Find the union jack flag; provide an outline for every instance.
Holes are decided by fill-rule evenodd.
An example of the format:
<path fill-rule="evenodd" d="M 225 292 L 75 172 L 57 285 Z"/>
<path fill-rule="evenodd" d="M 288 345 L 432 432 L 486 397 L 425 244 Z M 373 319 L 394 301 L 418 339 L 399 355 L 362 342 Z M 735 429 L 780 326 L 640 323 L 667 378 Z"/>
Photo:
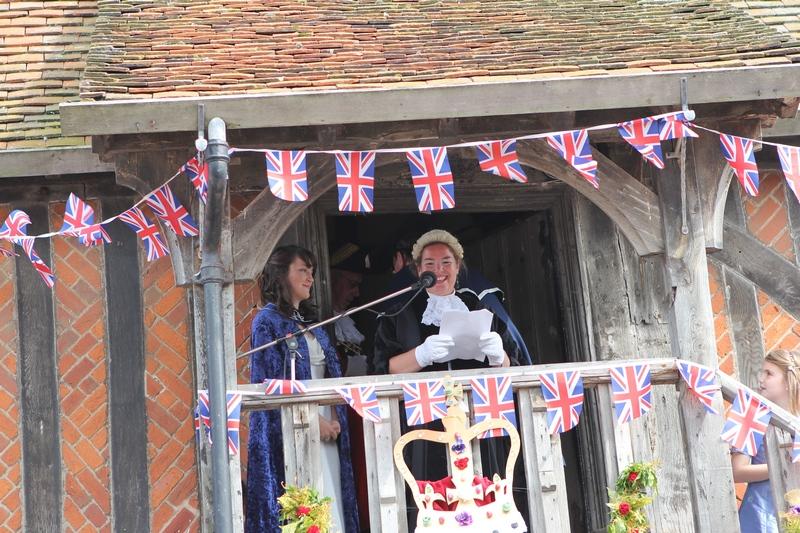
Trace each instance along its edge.
<path fill-rule="evenodd" d="M 169 255 L 169 251 L 164 242 L 156 225 L 149 221 L 142 210 L 137 207 L 132 207 L 119 215 L 118 218 L 135 231 L 137 235 L 143 241 L 147 254 L 147 261 L 151 261 Z"/>
<path fill-rule="evenodd" d="M 293 202 L 308 200 L 308 189 L 306 173 L 306 160 L 304 151 L 293 151 L 267 150 L 265 154 L 267 175 L 270 189 L 273 195 L 280 199 Z"/>
<path fill-rule="evenodd" d="M 198 418 L 195 423 L 196 430 L 199 431 L 201 426 L 206 428 L 206 434 L 209 442 L 211 442 L 210 429 L 211 425 L 210 404 L 207 390 L 202 390 L 198 392 L 198 404 L 196 408 L 197 418 Z"/>
<path fill-rule="evenodd" d="M 195 435 L 198 445 L 200 441 L 201 431 L 201 423 L 199 411 L 199 406 L 196 406 L 194 410 L 194 419 Z"/>
<path fill-rule="evenodd" d="M 551 434 L 567 432 L 578 424 L 584 398 L 584 392 L 582 378 L 579 371 L 563 371 L 561 372 L 545 373 L 540 376 L 542 387 L 542 393 L 547 407 L 546 411 L 548 430 Z"/>
<path fill-rule="evenodd" d="M 800 462 L 800 431 L 795 431 L 793 439 L 791 454 L 791 459 L 793 463 Z"/>
<path fill-rule="evenodd" d="M 229 454 L 234 455 L 238 454 L 239 450 L 240 435 L 239 434 L 241 414 L 242 397 L 241 393 L 235 392 L 229 392 L 226 394 L 227 406 L 227 437 Z"/>
<path fill-rule="evenodd" d="M 778 153 L 782 168 L 788 184 L 798 200 L 800 202 L 800 148 L 791 146 L 782 145 L 778 145 Z"/>
<path fill-rule="evenodd" d="M 644 158 L 658 168 L 662 170 L 665 166 L 660 141 L 660 127 L 661 121 L 657 119 L 647 118 L 642 118 L 632 121 L 621 123 L 618 128 L 619 132 L 623 139 L 633 146 Z"/>
<path fill-rule="evenodd" d="M 612 399 L 614 403 L 617 423 L 626 423 L 641 416 L 651 409 L 651 393 L 650 368 L 648 364 L 610 368 L 612 391 Z"/>
<path fill-rule="evenodd" d="M 0 229 L 0 238 L 7 238 L 13 243 L 22 247 L 34 267 L 40 275 L 47 286 L 51 289 L 54 285 L 55 277 L 51 269 L 43 262 L 34 249 L 34 238 L 23 238 L 27 236 L 27 227 L 31 222 L 29 216 L 24 211 L 18 210 L 13 210 L 7 217 Z"/>
<path fill-rule="evenodd" d="M 295 380 L 265 379 L 265 395 L 282 395 L 305 394 L 307 391 L 306 385 L 301 381 Z"/>
<path fill-rule="evenodd" d="M 375 152 L 344 152 L 335 154 L 335 159 L 339 204 L 339 211 L 356 212 L 372 212 L 374 203 L 374 176 Z"/>
<path fill-rule="evenodd" d="M 554 149 L 590 183 L 596 188 L 600 188 L 596 177 L 597 169 L 597 163 L 592 157 L 591 149 L 588 139 L 588 134 L 586 130 L 576 130 L 547 136 L 547 143 Z"/>
<path fill-rule="evenodd" d="M 680 373 L 690 390 L 694 395 L 704 406 L 707 411 L 714 414 L 719 414 L 717 410 L 713 407 L 714 398 L 716 393 L 720 388 L 716 378 L 716 374 L 712 369 L 692 363 L 679 360 L 678 364 Z"/>
<path fill-rule="evenodd" d="M 338 388 L 335 391 L 363 418 L 374 423 L 381 423 L 382 421 L 378 402 L 374 386 L 357 386 Z"/>
<path fill-rule="evenodd" d="M 208 188 L 208 163 L 195 156 L 182 166 L 180 170 L 187 176 L 197 191 L 200 199 L 205 204 L 207 200 Z"/>
<path fill-rule="evenodd" d="M 758 196 L 759 179 L 758 172 L 753 150 L 754 146 L 753 140 L 736 136 L 725 134 L 720 134 L 720 138 L 722 150 L 722 154 L 734 171 L 741 185 L 750 196 Z"/>
<path fill-rule="evenodd" d="M 94 212 L 92 208 L 73 193 L 70 193 L 66 204 L 63 224 L 60 232 L 71 236 L 78 237 L 80 243 L 86 246 L 92 246 L 98 244 L 102 241 L 110 244 L 111 240 L 100 224 L 94 224 Z"/>
<path fill-rule="evenodd" d="M 406 418 L 409 425 L 416 425 L 430 422 L 447 416 L 446 398 L 443 381 L 439 380 L 431 381 L 412 383 L 403 383 L 403 387 Z"/>
<path fill-rule="evenodd" d="M 407 151 L 407 157 L 415 190 L 419 211 L 423 212 L 455 208 L 454 184 L 445 147 L 427 148 Z"/>
<path fill-rule="evenodd" d="M 733 403 L 726 416 L 726 420 L 720 437 L 727 442 L 735 449 L 750 456 L 755 456 L 760 448 L 771 417 L 771 410 L 755 396 L 743 389 L 739 389 Z"/>
<path fill-rule="evenodd" d="M 476 148 L 480 168 L 485 172 L 489 172 L 507 179 L 521 183 L 527 183 L 528 180 L 519 162 L 516 150 L 516 140 L 510 139 L 478 144 Z"/>
<path fill-rule="evenodd" d="M 5 248 L 1 247 L 0 248 L 0 256 L 9 257 L 14 257 L 18 255 L 13 250 L 9 250 Z"/>
<path fill-rule="evenodd" d="M 662 117 L 660 118 L 661 122 L 660 137 L 661 140 L 667 140 L 686 137 L 698 137 L 698 135 L 688 127 L 689 122 L 683 112 L 677 112 Z"/>
<path fill-rule="evenodd" d="M 491 419 L 506 419 L 516 427 L 516 417 L 514 407 L 511 377 L 494 377 L 476 378 L 471 380 L 474 417 L 476 423 Z M 508 434 L 506 430 L 501 428 L 493 428 L 483 433 L 479 438 L 499 437 Z"/>
<path fill-rule="evenodd" d="M 175 197 L 168 185 L 166 184 L 145 197 L 146 203 L 161 220 L 174 232 L 179 236 L 189 237 L 199 235 L 199 231 L 197 225 L 187 210 Z"/>

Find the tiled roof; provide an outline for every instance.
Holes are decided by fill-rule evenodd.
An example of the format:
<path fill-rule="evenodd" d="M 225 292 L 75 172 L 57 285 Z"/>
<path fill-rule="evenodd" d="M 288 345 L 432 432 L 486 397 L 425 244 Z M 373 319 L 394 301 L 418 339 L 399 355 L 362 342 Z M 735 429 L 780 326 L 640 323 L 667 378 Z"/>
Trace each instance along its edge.
<path fill-rule="evenodd" d="M 48 0 L 44 1 L 0 1 L 0 150 L 11 149 L 80 146 L 88 144 L 88 139 L 83 137 L 61 137 L 58 103 L 78 99 L 79 83 L 96 15 L 96 0 Z"/>
<path fill-rule="evenodd" d="M 733 2 L 734 6 L 745 9 L 749 14 L 780 31 L 791 35 L 796 39 L 800 39 L 800 0 L 738 0 Z"/>
<path fill-rule="evenodd" d="M 389 87 L 548 77 L 641 73 L 651 71 L 778 64 L 800 61 L 800 44 L 785 32 L 781 33 L 729 3 L 716 0 L 570 0 L 392 0 L 264 0 L 98 0 L 100 17 L 81 88 L 81 99 L 155 98 L 338 88 Z"/>

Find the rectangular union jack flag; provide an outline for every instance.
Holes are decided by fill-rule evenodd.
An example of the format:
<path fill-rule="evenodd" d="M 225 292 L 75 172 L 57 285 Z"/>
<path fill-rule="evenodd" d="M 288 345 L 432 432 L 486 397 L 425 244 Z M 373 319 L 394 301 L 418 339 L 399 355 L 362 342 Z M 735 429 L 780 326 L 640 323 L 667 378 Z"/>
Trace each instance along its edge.
<path fill-rule="evenodd" d="M 686 118 L 685 112 L 678 112 L 660 117 L 660 140 L 667 140 L 688 137 L 699 137 L 696 133 L 688 127 L 691 123 Z"/>
<path fill-rule="evenodd" d="M 374 184 L 375 152 L 342 152 L 335 155 L 335 160 L 339 205 L 339 211 L 346 212 L 373 212 L 374 198 Z"/>
<path fill-rule="evenodd" d="M 287 201 L 293 202 L 304 201 L 308 199 L 308 190 L 306 168 L 306 156 L 304 151 L 294 151 L 266 150 L 265 155 L 267 176 L 270 190 L 275 197 Z"/>
<path fill-rule="evenodd" d="M 621 136 L 625 140 L 632 146 L 649 162 L 661 170 L 665 167 L 660 141 L 661 120 L 650 118 L 639 119 L 619 124 L 618 129 Z"/>
<path fill-rule="evenodd" d="M 282 395 L 305 394 L 307 391 L 305 384 L 301 381 L 296 380 L 266 379 L 264 382 L 266 395 Z"/>
<path fill-rule="evenodd" d="M 66 204 L 63 224 L 59 232 L 79 238 L 80 243 L 86 246 L 92 246 L 98 244 L 102 241 L 110 243 L 111 239 L 103 229 L 101 225 L 94 223 L 94 212 L 92 208 L 73 193 L 70 193 Z"/>
<path fill-rule="evenodd" d="M 596 188 L 600 188 L 597 179 L 597 162 L 593 159 L 588 137 L 588 133 L 585 129 L 566 132 L 546 136 L 547 143 L 554 149 L 572 166 L 578 171 L 580 175 Z"/>
<path fill-rule="evenodd" d="M 548 430 L 551 434 L 567 432 L 578 424 L 583 405 L 584 393 L 582 378 L 579 371 L 560 371 L 562 372 L 545 373 L 540 376 L 542 393 L 547 407 L 546 413 Z"/>
<path fill-rule="evenodd" d="M 198 157 L 194 157 L 184 164 L 180 169 L 188 178 L 197 191 L 200 199 L 204 204 L 207 202 L 208 186 L 208 164 L 203 160 L 198 159 Z"/>
<path fill-rule="evenodd" d="M 723 157 L 727 160 L 729 164 L 734 171 L 741 185 L 750 196 L 758 196 L 759 179 L 758 170 L 754 155 L 754 140 L 726 134 L 720 134 L 720 139 Z"/>
<path fill-rule="evenodd" d="M 375 387 L 371 385 L 369 386 L 360 386 L 344 387 L 335 389 L 338 394 L 363 418 L 374 423 L 381 423 L 382 419 L 376 394 Z"/>
<path fill-rule="evenodd" d="M 793 440 L 791 454 L 791 459 L 793 463 L 800 462 L 800 431 L 796 431 L 794 435 Z"/>
<path fill-rule="evenodd" d="M 777 145 L 778 153 L 781 165 L 788 185 L 796 197 L 800 202 L 800 148 L 791 146 L 781 145 Z"/>
<path fill-rule="evenodd" d="M 683 379 L 692 393 L 704 406 L 707 412 L 715 414 L 719 414 L 717 410 L 713 407 L 714 398 L 716 394 L 720 389 L 714 370 L 704 366 L 684 361 L 679 361 L 678 364 L 680 373 Z"/>
<path fill-rule="evenodd" d="M 512 381 L 510 377 L 493 377 L 477 378 L 471 380 L 474 417 L 476 423 L 491 419 L 505 419 L 517 426 L 513 400 Z M 508 434 L 506 430 L 501 428 L 496 428 L 484 432 L 479 438 L 501 437 Z"/>
<path fill-rule="evenodd" d="M 647 364 L 610 368 L 612 391 L 612 399 L 614 403 L 617 423 L 625 423 L 640 417 L 650 410 L 652 404 L 651 395 L 652 388 L 650 377 L 650 368 Z"/>
<path fill-rule="evenodd" d="M 446 397 L 443 381 L 439 380 L 432 381 L 405 383 L 402 385 L 404 396 L 404 401 L 406 418 L 409 425 L 415 425 L 427 423 L 447 416 Z"/>
<path fill-rule="evenodd" d="M 426 148 L 415 150 L 408 150 L 407 157 L 411 173 L 419 210 L 421 212 L 450 209 L 455 207 L 454 184 L 445 146 L 436 148 Z"/>
<path fill-rule="evenodd" d="M 242 397 L 241 393 L 235 392 L 227 392 L 226 396 L 227 404 L 227 431 L 228 449 L 230 455 L 236 455 L 239 451 L 240 437 L 239 433 L 240 425 L 241 413 Z"/>
<path fill-rule="evenodd" d="M 169 186 L 165 184 L 145 198 L 146 203 L 161 220 L 174 232 L 179 236 L 189 237 L 199 235 L 199 231 L 197 225 L 187 210 L 175 197 Z"/>
<path fill-rule="evenodd" d="M 169 251 L 162 238 L 158 230 L 157 226 L 148 220 L 143 211 L 137 207 L 132 207 L 119 215 L 118 218 L 135 231 L 137 235 L 142 241 L 146 250 L 148 262 L 169 255 Z"/>
<path fill-rule="evenodd" d="M 726 414 L 724 426 L 720 437 L 738 451 L 751 456 L 755 456 L 762 444 L 771 416 L 771 410 L 754 395 L 743 389 L 739 389 L 731 407 Z"/>
<path fill-rule="evenodd" d="M 55 277 L 52 271 L 37 254 L 34 248 L 35 239 L 31 238 L 27 238 L 27 227 L 31 222 L 29 216 L 24 211 L 18 210 L 13 210 L 7 217 L 0 229 L 0 238 L 6 238 L 13 243 L 22 247 L 34 268 L 39 274 L 47 286 L 51 289 L 54 285 Z"/>
<path fill-rule="evenodd" d="M 521 183 L 527 183 L 528 179 L 523 170 L 517 156 L 515 139 L 488 142 L 475 145 L 480 168 L 485 172 L 489 172 L 507 179 Z"/>

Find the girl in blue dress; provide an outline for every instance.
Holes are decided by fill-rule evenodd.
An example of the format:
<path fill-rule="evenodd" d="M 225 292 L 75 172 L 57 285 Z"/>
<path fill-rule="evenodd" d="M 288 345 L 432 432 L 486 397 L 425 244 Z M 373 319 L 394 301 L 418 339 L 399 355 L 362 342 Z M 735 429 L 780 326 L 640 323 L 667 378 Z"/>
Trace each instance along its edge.
<path fill-rule="evenodd" d="M 754 458 L 734 451 L 731 458 L 734 482 L 746 482 L 748 485 L 739 510 L 740 533 L 778 533 L 778 519 L 770 488 L 769 475 L 763 442 Z M 758 376 L 758 393 L 797 416 L 800 412 L 800 353 L 783 350 L 774 350 L 766 356 Z"/>
<path fill-rule="evenodd" d="M 314 309 L 310 303 L 315 261 L 310 251 L 297 246 L 281 246 L 271 254 L 259 280 L 263 307 L 253 320 L 251 331 L 251 346 L 260 346 L 299 330 L 310 321 Z M 248 449 L 246 533 L 276 533 L 280 531 L 277 497 L 282 496 L 285 477 L 280 410 L 253 411 L 250 416 Z M 358 519 L 348 431 L 346 405 L 320 407 L 319 421 L 323 460 L 323 487 L 317 487 L 323 495 L 332 497 L 333 532 L 358 533 Z M 342 376 L 337 354 L 326 333 L 320 328 L 299 337 L 295 368 L 296 379 L 303 380 Z M 271 347 L 254 353 L 251 357 L 251 383 L 261 383 L 266 379 L 291 379 L 291 356 L 284 341 Z"/>

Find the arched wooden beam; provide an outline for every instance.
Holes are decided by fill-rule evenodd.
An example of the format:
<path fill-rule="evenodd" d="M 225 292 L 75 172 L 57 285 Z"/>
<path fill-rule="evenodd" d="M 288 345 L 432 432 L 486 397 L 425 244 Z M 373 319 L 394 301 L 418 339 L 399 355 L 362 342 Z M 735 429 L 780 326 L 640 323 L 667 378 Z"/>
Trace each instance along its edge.
<path fill-rule="evenodd" d="M 320 155 L 312 160 L 312 156 L 308 156 L 307 174 L 313 177 L 309 182 L 309 199 L 303 202 L 287 202 L 274 197 L 268 187 L 263 189 L 253 201 L 234 219 L 232 224 L 233 238 L 233 260 L 235 280 L 254 280 L 262 268 L 266 259 L 286 231 L 302 212 L 322 195 L 336 185 L 334 158 L 327 155 Z"/>
<path fill-rule="evenodd" d="M 664 249 L 662 223 L 656 194 L 597 150 L 592 150 L 594 159 L 598 162 L 598 180 L 601 188 L 596 189 L 590 184 L 570 165 L 542 140 L 520 141 L 517 152 L 521 163 L 541 171 L 568 184 L 596 205 L 612 219 L 631 243 L 638 254 L 642 256 L 663 253 Z"/>

